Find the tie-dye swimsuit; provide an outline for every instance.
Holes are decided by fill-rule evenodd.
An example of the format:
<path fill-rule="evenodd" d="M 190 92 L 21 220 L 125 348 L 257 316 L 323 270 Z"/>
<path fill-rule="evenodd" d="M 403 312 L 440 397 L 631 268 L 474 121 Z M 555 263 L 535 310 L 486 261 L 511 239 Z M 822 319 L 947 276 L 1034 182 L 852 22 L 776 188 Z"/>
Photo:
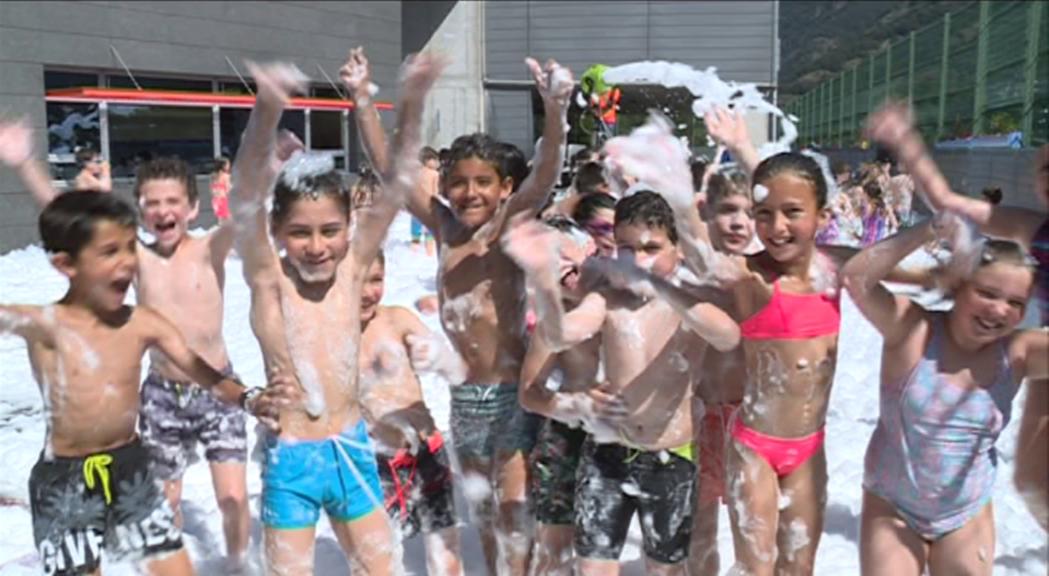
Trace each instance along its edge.
<path fill-rule="evenodd" d="M 901 518 L 924 539 L 934 541 L 963 526 L 979 512 L 991 498 L 997 465 L 996 440 L 1010 419 L 1012 401 L 1018 390 L 1009 365 L 1004 343 L 995 344 L 1000 350 L 995 380 L 989 387 L 967 390 L 956 386 L 938 367 L 945 335 L 945 314 L 936 314 L 931 322 L 931 339 L 921 359 L 905 380 L 881 384 L 880 419 L 868 446 L 865 461 L 864 488 L 893 505 Z"/>
<path fill-rule="evenodd" d="M 1049 326 L 1049 218 L 1047 218 L 1033 237 L 1030 250 L 1032 257 L 1038 262 L 1035 293 L 1037 303 L 1040 308 L 1041 320 L 1041 326 Z"/>

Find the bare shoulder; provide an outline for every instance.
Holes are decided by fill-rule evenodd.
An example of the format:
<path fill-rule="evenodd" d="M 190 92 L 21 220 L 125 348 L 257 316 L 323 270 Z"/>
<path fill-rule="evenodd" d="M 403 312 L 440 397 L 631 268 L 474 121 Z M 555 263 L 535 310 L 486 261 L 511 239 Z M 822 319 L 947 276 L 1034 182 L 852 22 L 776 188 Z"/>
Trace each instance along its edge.
<path fill-rule="evenodd" d="M 428 332 L 428 330 L 415 312 L 405 307 L 399 306 L 389 306 L 387 307 L 381 307 L 380 311 L 385 314 L 389 323 L 400 332 L 405 334 L 412 333 Z"/>
<path fill-rule="evenodd" d="M 1033 329 L 1017 330 L 1010 336 L 1006 346 L 1009 358 L 1011 362 L 1022 362 L 1033 351 L 1037 351 L 1042 354 L 1049 346 L 1049 328 L 1041 328 L 1039 329 Z"/>

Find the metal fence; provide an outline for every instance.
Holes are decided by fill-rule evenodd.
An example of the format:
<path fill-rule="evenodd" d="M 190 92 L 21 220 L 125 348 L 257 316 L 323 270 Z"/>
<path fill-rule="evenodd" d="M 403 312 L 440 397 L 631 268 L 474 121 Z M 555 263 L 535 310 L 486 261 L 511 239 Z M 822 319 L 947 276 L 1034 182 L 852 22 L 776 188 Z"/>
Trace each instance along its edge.
<path fill-rule="evenodd" d="M 815 143 L 827 148 L 847 148 L 865 145 L 862 130 L 868 114 L 888 99 L 909 100 L 915 110 L 916 123 L 928 142 L 1021 132 L 1024 147 L 1046 144 L 1049 131 L 1049 8 L 1043 1 L 1024 2 L 983 0 L 973 3 L 862 59 L 859 63 L 788 103 L 785 110 L 799 118 L 799 138 L 804 144 Z"/>

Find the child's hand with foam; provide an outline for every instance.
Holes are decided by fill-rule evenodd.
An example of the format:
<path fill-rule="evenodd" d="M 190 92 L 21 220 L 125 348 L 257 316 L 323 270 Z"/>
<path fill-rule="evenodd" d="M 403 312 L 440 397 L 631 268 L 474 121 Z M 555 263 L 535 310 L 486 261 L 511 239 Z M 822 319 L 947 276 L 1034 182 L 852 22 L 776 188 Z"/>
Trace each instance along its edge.
<path fill-rule="evenodd" d="M 662 115 L 654 112 L 646 124 L 634 130 L 630 135 L 612 138 L 605 145 L 606 161 L 612 169 L 634 176 L 640 181 L 653 187 L 654 191 L 662 195 L 675 210 L 692 210 L 695 201 L 689 164 L 689 151 L 681 141 L 673 135 L 670 122 Z"/>
<path fill-rule="evenodd" d="M 704 123 L 710 136 L 719 144 L 724 146 L 730 150 L 737 150 L 750 145 L 750 136 L 745 122 L 738 110 L 730 111 L 716 105 L 704 115 Z"/>
<path fill-rule="evenodd" d="M 544 278 L 548 276 L 556 276 L 559 264 L 559 239 L 556 230 L 534 219 L 527 219 L 514 224 L 504 235 L 502 239 L 502 245 L 505 252 L 530 276 L 537 278 Z"/>
<path fill-rule="evenodd" d="M 570 96 L 574 88 L 573 76 L 569 69 L 560 65 L 554 60 L 548 60 L 543 67 L 534 59 L 528 57 L 525 62 L 532 74 L 537 89 L 542 99 L 547 102 L 554 102 L 562 107 L 566 107 Z"/>
<path fill-rule="evenodd" d="M 371 96 L 378 92 L 378 87 L 371 82 L 370 65 L 361 46 L 351 50 L 346 61 L 339 71 L 340 78 L 357 105 L 361 106 L 366 105 Z"/>
<path fill-rule="evenodd" d="M 405 343 L 408 348 L 409 358 L 414 369 L 421 373 L 436 373 L 454 385 L 464 382 L 467 376 L 467 368 L 456 352 L 451 349 L 435 334 L 423 335 L 410 334 L 405 337 Z"/>
<path fill-rule="evenodd" d="M 282 62 L 276 62 L 261 64 L 249 61 L 247 67 L 257 86 L 257 100 L 265 103 L 282 107 L 287 105 L 295 94 L 304 94 L 310 79 L 294 64 Z"/>

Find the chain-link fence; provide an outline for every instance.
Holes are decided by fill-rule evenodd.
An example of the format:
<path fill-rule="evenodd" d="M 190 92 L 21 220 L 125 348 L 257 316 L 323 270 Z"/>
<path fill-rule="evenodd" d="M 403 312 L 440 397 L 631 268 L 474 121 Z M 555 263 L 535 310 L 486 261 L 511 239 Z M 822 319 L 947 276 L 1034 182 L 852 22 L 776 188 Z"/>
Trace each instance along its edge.
<path fill-rule="evenodd" d="M 1049 6 L 1044 2 L 990 1 L 982 0 L 950 14 L 877 52 L 869 54 L 857 64 L 788 103 L 785 109 L 799 118 L 800 141 L 805 144 L 815 143 L 828 148 L 847 148 L 865 145 L 862 128 L 868 114 L 888 99 L 909 100 L 915 111 L 917 125 L 927 140 L 935 142 L 976 136 L 1021 133 L 1024 147 L 1045 144 L 1049 135 Z"/>

